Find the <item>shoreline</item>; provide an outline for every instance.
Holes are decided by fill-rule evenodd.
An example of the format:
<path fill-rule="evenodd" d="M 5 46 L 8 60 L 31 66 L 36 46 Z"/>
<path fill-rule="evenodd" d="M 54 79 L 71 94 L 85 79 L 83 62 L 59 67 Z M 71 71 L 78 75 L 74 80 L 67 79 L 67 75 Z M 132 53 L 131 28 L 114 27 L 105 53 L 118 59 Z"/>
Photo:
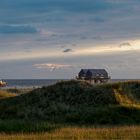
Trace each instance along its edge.
<path fill-rule="evenodd" d="M 45 84 L 39 85 L 24 85 L 26 80 L 28 81 L 29 80 L 33 81 L 34 84 L 34 80 L 36 81 L 37 80 L 37 81 L 41 80 L 45 81 L 43 80 L 48 81 L 50 80 L 49 78 L 49 80 L 45 79 L 22 79 L 14 80 L 10 79 L 10 81 L 16 81 L 17 83 L 17 85 L 11 85 L 11 83 L 9 83 L 9 85 L 5 87 L 1 87 L 0 89 L 2 90 L 13 89 L 35 89 L 40 88 L 45 86 L 45 87 L 56 84 L 58 82 L 63 81 L 62 79 L 58 80 L 59 79 L 55 80 L 57 79 L 52 79 L 51 80 L 53 82 L 49 83 L 49 82 Z M 118 83 L 123 82 L 136 81 L 140 81 L 140 79 L 113 79 L 109 80 L 106 84 Z M 64 81 L 66 81 L 70 80 L 68 79 L 66 80 L 65 78 Z M 19 80 L 19 84 L 18 82 Z M 22 81 L 24 82 L 21 82 Z"/>

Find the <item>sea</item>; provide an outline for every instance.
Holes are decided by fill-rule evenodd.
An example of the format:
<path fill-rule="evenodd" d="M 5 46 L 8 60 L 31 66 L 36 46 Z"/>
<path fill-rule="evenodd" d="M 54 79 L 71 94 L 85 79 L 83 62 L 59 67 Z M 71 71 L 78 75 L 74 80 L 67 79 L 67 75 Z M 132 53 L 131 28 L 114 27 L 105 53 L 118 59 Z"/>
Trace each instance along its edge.
<path fill-rule="evenodd" d="M 58 82 L 66 80 L 67 79 L 3 79 L 3 81 L 7 83 L 7 86 L 3 88 L 37 88 L 39 87 L 52 85 Z"/>
<path fill-rule="evenodd" d="M 58 82 L 63 81 L 72 80 L 70 79 L 3 79 L 3 82 L 4 80 L 7 84 L 7 86 L 3 88 L 37 88 L 39 87 L 52 85 Z M 109 83 L 120 82 L 132 80 L 136 80 L 134 79 L 111 79 L 109 82 Z"/>

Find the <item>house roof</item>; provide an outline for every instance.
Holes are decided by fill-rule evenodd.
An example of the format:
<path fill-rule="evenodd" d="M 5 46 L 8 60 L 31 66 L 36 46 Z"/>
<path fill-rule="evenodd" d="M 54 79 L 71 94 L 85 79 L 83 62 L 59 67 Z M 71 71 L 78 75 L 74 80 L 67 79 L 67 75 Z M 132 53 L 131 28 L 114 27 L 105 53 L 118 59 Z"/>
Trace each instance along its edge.
<path fill-rule="evenodd" d="M 94 73 L 100 73 L 98 74 L 102 73 L 100 74 L 106 74 L 107 73 L 105 69 L 82 69 L 81 71 L 85 72 L 85 73 L 89 71 L 89 72 Z"/>
<path fill-rule="evenodd" d="M 86 73 L 89 69 L 81 69 L 80 73 L 81 71 L 85 73 Z"/>

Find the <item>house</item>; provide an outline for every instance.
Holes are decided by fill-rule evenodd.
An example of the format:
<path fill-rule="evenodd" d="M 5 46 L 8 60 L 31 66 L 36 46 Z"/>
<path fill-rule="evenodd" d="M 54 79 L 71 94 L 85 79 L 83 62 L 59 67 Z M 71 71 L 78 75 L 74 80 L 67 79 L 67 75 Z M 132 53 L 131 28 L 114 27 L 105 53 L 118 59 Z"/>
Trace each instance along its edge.
<path fill-rule="evenodd" d="M 78 78 L 76 79 L 81 80 L 88 80 L 92 81 L 92 80 L 96 83 L 100 82 L 101 83 L 107 82 L 110 78 L 108 75 L 107 71 L 104 69 L 81 69 L 81 70 L 78 75 Z"/>
<path fill-rule="evenodd" d="M 0 81 L 0 87 L 4 87 L 8 84 L 7 83 L 1 80 Z"/>

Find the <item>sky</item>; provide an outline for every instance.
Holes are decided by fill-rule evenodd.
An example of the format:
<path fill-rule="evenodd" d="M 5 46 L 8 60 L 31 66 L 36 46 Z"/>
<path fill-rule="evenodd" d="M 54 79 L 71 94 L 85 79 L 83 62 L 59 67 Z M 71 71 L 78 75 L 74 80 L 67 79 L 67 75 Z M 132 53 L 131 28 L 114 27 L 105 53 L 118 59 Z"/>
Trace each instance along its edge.
<path fill-rule="evenodd" d="M 140 14 L 140 0 L 11 0 L 0 1 L 0 74 L 0 78 L 5 79 L 70 79 L 75 77 L 82 68 L 103 68 L 107 70 L 110 76 L 114 79 L 140 79 Z"/>

